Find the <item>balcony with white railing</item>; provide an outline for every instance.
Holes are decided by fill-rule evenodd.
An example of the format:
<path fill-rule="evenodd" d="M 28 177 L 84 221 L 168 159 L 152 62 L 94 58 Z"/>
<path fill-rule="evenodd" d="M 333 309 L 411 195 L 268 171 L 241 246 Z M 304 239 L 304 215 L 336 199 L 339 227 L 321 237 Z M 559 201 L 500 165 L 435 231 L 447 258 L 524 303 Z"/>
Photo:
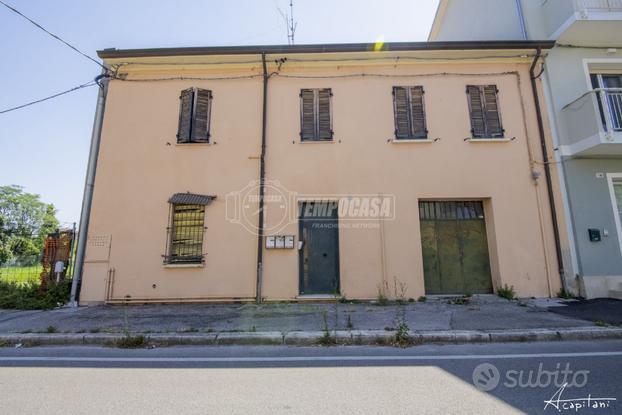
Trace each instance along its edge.
<path fill-rule="evenodd" d="M 619 44 L 620 33 L 622 33 L 622 0 L 547 0 L 542 3 L 542 11 L 549 38 L 561 43 L 576 44 L 586 44 L 600 46 L 615 45 Z"/>
<path fill-rule="evenodd" d="M 622 11 L 622 0 L 574 0 L 575 10 L 582 12 L 583 11 L 607 12 L 611 12 Z"/>
<path fill-rule="evenodd" d="M 563 135 L 560 149 L 563 156 L 622 156 L 622 88 L 598 88 L 587 92 L 565 106 L 562 110 L 562 116 L 565 131 Z"/>

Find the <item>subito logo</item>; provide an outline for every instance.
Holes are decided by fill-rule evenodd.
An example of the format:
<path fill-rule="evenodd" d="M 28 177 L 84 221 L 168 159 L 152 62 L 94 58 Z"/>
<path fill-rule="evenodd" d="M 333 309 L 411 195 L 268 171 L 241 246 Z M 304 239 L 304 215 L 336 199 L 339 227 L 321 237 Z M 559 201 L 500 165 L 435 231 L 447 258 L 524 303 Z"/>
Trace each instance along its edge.
<path fill-rule="evenodd" d="M 500 381 L 500 373 L 498 369 L 493 365 L 489 363 L 482 363 L 475 368 L 472 375 L 472 380 L 474 385 L 480 390 L 485 392 L 490 391 L 496 388 Z"/>

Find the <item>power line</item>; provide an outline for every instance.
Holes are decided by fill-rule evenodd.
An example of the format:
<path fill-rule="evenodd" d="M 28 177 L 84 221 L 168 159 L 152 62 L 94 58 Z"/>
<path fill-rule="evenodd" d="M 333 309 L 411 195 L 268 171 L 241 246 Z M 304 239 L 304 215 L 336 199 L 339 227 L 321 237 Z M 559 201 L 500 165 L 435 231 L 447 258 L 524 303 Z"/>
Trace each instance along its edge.
<path fill-rule="evenodd" d="M 3 110 L 0 111 L 0 115 L 6 113 L 26 107 L 42 102 L 64 95 L 84 88 L 96 85 L 98 83 L 95 81 L 90 81 L 84 84 L 79 85 L 68 90 L 61 92 L 55 94 L 47 97 L 30 102 L 14 107 Z"/>
<path fill-rule="evenodd" d="M 52 33 L 16 9 L 4 2 L 4 1 L 0 0 L 0 4 L 4 5 L 4 6 L 25 19 L 38 28 L 54 38 L 61 42 L 81 55 L 86 58 L 92 61 L 106 70 L 108 69 L 98 61 L 92 57 L 81 51 L 58 36 Z"/>

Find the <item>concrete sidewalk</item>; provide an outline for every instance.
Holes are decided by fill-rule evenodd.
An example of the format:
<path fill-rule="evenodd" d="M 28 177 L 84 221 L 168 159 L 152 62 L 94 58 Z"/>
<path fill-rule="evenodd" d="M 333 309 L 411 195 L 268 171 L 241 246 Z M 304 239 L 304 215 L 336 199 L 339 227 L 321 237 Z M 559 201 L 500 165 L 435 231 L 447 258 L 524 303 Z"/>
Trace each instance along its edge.
<path fill-rule="evenodd" d="M 30 344 L 110 344 L 125 333 L 148 336 L 152 342 L 160 344 L 314 344 L 328 331 L 340 343 L 368 344 L 385 343 L 395 336 L 397 315 L 403 315 L 414 342 L 471 342 L 548 340 L 598 338 L 622 338 L 622 328 L 598 327 L 591 321 L 550 313 L 546 307 L 555 304 L 555 300 L 510 301 L 494 296 L 474 296 L 466 305 L 447 299 L 435 299 L 421 302 L 382 306 L 369 303 L 297 304 L 197 304 L 83 307 L 77 309 L 65 308 L 49 311 L 28 311 L 0 310 L 0 341 L 10 344 L 24 342 Z"/>

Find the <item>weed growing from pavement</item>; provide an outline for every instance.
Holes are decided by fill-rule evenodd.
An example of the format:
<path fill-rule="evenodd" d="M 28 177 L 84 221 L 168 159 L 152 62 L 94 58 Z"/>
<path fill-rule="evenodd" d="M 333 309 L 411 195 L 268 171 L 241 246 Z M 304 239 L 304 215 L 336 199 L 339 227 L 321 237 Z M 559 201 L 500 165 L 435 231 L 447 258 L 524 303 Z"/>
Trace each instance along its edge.
<path fill-rule="evenodd" d="M 398 305 L 402 305 L 406 303 L 406 298 L 407 284 L 401 281 L 395 276 L 393 277 L 394 281 L 394 289 L 395 299 Z"/>
<path fill-rule="evenodd" d="M 418 302 L 425 302 L 427 301 L 427 297 L 425 296 L 421 296 L 418 298 Z"/>
<path fill-rule="evenodd" d="M 606 327 L 609 325 L 606 322 L 599 320 L 595 321 L 594 320 L 594 324 L 597 326 L 602 327 Z"/>
<path fill-rule="evenodd" d="M 48 326 L 46 330 L 46 333 L 57 333 L 58 331 L 58 329 L 54 326 Z"/>
<path fill-rule="evenodd" d="M 346 327 L 348 330 L 352 330 L 353 328 L 353 324 L 352 322 L 350 313 L 348 313 L 347 318 L 347 322 Z"/>
<path fill-rule="evenodd" d="M 327 312 L 325 309 L 322 314 L 323 318 L 323 335 L 318 341 L 319 344 L 324 346 L 335 345 L 336 343 L 336 337 L 331 335 L 328 325 L 328 319 Z"/>
<path fill-rule="evenodd" d="M 389 289 L 388 283 L 384 277 L 379 285 L 378 283 L 377 301 L 377 305 L 381 306 L 385 306 L 388 305 L 388 301 L 387 292 Z"/>
<path fill-rule="evenodd" d="M 398 347 L 405 347 L 411 344 L 411 338 L 409 332 L 409 327 L 407 323 L 406 314 L 405 303 L 398 301 L 398 306 L 397 306 L 395 319 L 394 321 L 396 330 L 394 335 L 393 344 Z"/>
<path fill-rule="evenodd" d="M 118 340 L 116 340 L 115 345 L 120 348 L 142 348 L 146 347 L 148 343 L 148 338 L 143 335 L 138 335 L 134 336 L 130 335 L 126 335 Z"/>
<path fill-rule="evenodd" d="M 124 325 L 122 330 L 124 335 L 123 337 L 115 341 L 115 345 L 120 348 L 142 348 L 148 346 L 148 338 L 143 335 L 132 335 L 130 328 L 128 315 L 127 310 L 127 304 L 123 304 L 123 309 Z"/>
<path fill-rule="evenodd" d="M 469 295 L 463 295 L 465 296 L 458 297 L 450 300 L 449 303 L 449 304 L 460 305 L 469 305 L 471 301 L 472 297 Z"/>
<path fill-rule="evenodd" d="M 515 299 L 516 295 L 515 291 L 513 286 L 509 286 L 506 284 L 502 287 L 498 288 L 497 293 L 498 297 L 504 298 L 508 300 L 512 300 Z"/>
<path fill-rule="evenodd" d="M 557 298 L 566 299 L 571 299 L 575 297 L 571 293 L 567 291 L 563 288 L 561 288 L 559 292 L 556 294 Z"/>

